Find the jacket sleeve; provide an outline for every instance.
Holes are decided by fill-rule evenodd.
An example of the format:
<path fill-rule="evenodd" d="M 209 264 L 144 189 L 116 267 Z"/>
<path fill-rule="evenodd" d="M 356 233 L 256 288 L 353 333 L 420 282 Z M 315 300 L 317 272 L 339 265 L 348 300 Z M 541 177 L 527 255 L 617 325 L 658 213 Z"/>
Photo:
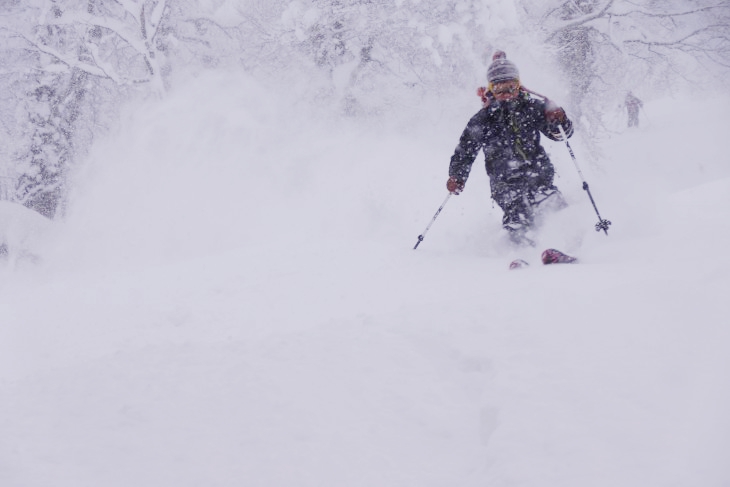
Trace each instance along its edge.
<path fill-rule="evenodd" d="M 462 182 L 466 181 L 468 177 L 474 161 L 481 147 L 481 138 L 484 131 L 484 124 L 481 111 L 469 121 L 460 138 L 459 142 L 451 159 L 449 169 L 449 177 L 450 177 Z"/>

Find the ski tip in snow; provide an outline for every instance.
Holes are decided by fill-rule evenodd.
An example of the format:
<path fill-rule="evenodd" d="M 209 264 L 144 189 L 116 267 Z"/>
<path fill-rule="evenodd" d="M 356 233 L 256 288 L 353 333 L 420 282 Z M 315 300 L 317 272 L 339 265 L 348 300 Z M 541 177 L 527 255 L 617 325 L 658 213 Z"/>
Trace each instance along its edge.
<path fill-rule="evenodd" d="M 509 268 L 511 270 L 523 268 L 529 266 L 529 264 L 527 261 L 520 259 L 516 259 L 510 263 Z"/>
<path fill-rule="evenodd" d="M 546 265 L 550 264 L 563 263 L 573 263 L 577 262 L 577 258 L 568 255 L 555 249 L 546 249 L 542 254 L 542 262 Z"/>
<path fill-rule="evenodd" d="M 576 263 L 578 259 L 555 249 L 546 249 L 542 254 L 541 259 L 543 264 L 547 265 L 550 264 L 555 264 Z M 529 266 L 528 262 L 522 259 L 517 259 L 510 262 L 509 269 L 511 270 L 524 268 Z"/>

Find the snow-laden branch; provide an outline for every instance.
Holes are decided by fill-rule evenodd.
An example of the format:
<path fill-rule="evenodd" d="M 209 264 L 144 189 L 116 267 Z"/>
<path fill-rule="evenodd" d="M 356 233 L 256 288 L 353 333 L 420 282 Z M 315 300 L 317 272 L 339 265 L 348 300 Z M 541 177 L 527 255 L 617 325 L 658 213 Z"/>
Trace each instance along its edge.
<path fill-rule="evenodd" d="M 139 21 L 139 15 L 134 12 L 141 12 L 141 8 L 135 1 L 123 0 L 115 0 L 113 1 L 122 7 L 122 8 L 135 18 L 135 20 Z"/>
<path fill-rule="evenodd" d="M 628 40 L 624 40 L 625 43 L 630 43 L 657 46 L 675 46 L 684 44 L 687 40 L 700 34 L 714 29 L 716 28 L 727 29 L 729 25 L 723 24 L 715 24 L 698 29 L 679 39 L 664 42 L 658 41 L 649 41 L 637 39 Z M 701 48 L 698 46 L 692 46 L 704 50 L 709 50 Z M 723 39 L 727 40 L 727 37 L 721 36 Z"/>
<path fill-rule="evenodd" d="M 155 5 L 150 12 L 143 7 L 140 18 L 140 22 L 142 30 L 142 37 L 144 38 L 148 52 L 153 56 L 151 46 L 159 31 L 163 14 L 167 6 L 167 0 L 161 0 L 155 4 Z"/>
<path fill-rule="evenodd" d="M 150 74 L 154 76 L 156 73 L 150 58 L 155 56 L 151 51 L 150 45 L 143 37 L 144 32 L 138 24 L 140 30 L 138 35 L 134 29 L 130 29 L 128 25 L 116 19 L 104 16 L 105 17 L 91 15 L 87 13 L 81 13 L 73 17 L 73 22 L 66 21 L 60 19 L 49 21 L 47 25 L 64 26 L 71 26 L 102 27 L 112 32 L 138 53 L 142 58 Z"/>
<path fill-rule="evenodd" d="M 22 39 L 37 51 L 50 56 L 70 68 L 75 68 L 97 77 L 114 80 L 114 78 L 98 66 L 84 63 L 77 59 L 70 58 L 50 47 L 35 42 L 20 34 L 16 35 Z"/>
<path fill-rule="evenodd" d="M 215 21 L 207 17 L 196 17 L 194 18 L 187 18 L 182 20 L 182 22 L 189 23 L 194 25 L 203 24 L 207 24 L 211 25 L 215 27 L 228 38 L 233 38 L 229 32 L 231 28 L 226 27 Z M 260 24 L 256 23 L 255 25 L 257 28 Z M 266 30 L 261 29 L 262 33 Z"/>
<path fill-rule="evenodd" d="M 97 46 L 93 44 L 88 44 L 87 47 L 95 65 L 104 72 L 108 74 L 108 78 L 115 82 L 119 86 L 132 83 L 137 83 L 141 81 L 115 75 L 115 69 L 111 64 L 103 62 Z"/>
<path fill-rule="evenodd" d="M 679 12 L 669 13 L 655 13 L 642 10 L 632 10 L 620 13 L 615 12 L 611 12 L 611 17 L 626 17 L 634 15 L 640 15 L 648 17 L 661 18 L 673 18 L 701 13 L 717 9 L 726 9 L 730 8 L 730 5 L 727 1 L 716 5 L 698 8 L 696 9 Z"/>
<path fill-rule="evenodd" d="M 148 21 L 150 25 L 154 27 L 155 31 L 149 38 L 153 38 L 159 28 L 164 12 L 167 7 L 167 0 L 162 0 L 155 4 L 152 10 L 147 16 Z"/>
<path fill-rule="evenodd" d="M 562 22 L 561 24 L 557 25 L 554 31 L 548 39 L 548 41 L 555 37 L 561 32 L 586 24 L 594 20 L 604 17 L 608 11 L 614 4 L 614 0 L 608 0 L 601 9 L 595 12 L 584 15 L 578 18 L 572 19 L 569 21 Z"/>
<path fill-rule="evenodd" d="M 84 25 L 88 27 L 101 27 L 109 30 L 113 32 L 134 49 L 141 54 L 147 53 L 147 49 L 143 39 L 132 34 L 128 26 L 124 23 L 116 19 L 107 17 L 95 16 L 84 13 L 73 16 L 73 22 L 65 21 L 61 19 L 47 21 L 47 25 L 63 26 Z"/>

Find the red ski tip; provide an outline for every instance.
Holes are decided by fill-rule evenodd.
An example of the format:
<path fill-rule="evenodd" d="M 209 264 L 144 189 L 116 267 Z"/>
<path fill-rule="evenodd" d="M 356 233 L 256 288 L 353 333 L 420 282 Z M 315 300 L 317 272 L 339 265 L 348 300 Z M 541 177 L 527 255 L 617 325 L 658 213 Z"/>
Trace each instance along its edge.
<path fill-rule="evenodd" d="M 555 249 L 546 249 L 542 254 L 542 262 L 546 265 L 550 264 L 563 263 L 575 263 L 577 260 L 577 258 L 570 256 L 559 251 Z"/>
<path fill-rule="evenodd" d="M 510 263 L 509 268 L 510 270 L 517 269 L 518 269 L 529 266 L 529 263 L 524 260 L 520 259 L 516 259 Z"/>

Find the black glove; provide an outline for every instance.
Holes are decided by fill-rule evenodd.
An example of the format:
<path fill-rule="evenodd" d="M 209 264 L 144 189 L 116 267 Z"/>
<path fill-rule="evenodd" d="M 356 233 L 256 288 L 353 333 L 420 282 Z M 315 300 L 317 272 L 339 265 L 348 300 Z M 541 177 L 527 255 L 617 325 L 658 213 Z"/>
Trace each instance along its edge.
<path fill-rule="evenodd" d="M 453 177 L 450 177 L 447 182 L 446 186 L 448 191 L 452 194 L 457 195 L 464 189 L 464 182 L 457 179 Z"/>

